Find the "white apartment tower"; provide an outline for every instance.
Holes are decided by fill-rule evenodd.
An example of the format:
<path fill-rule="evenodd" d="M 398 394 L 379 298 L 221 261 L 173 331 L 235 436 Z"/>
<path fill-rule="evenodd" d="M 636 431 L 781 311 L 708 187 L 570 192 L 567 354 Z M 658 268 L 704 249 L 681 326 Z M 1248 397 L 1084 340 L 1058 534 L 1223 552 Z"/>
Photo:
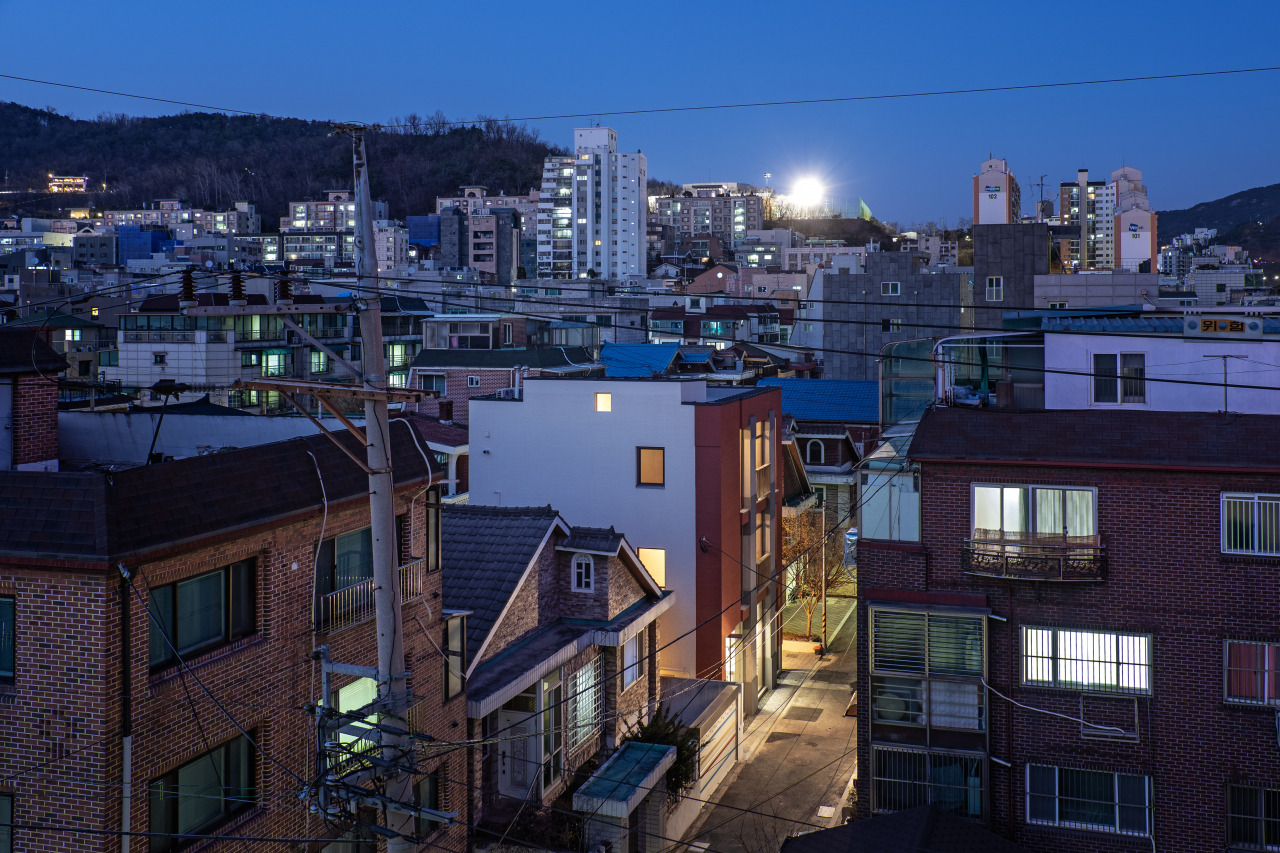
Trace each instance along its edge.
<path fill-rule="evenodd" d="M 973 177 L 973 224 L 1017 224 L 1021 217 L 1020 187 L 1005 160 L 994 157 L 982 163 L 980 172 Z"/>
<path fill-rule="evenodd" d="M 1078 169 L 1076 182 L 1065 182 L 1060 185 L 1060 222 L 1065 225 L 1079 225 L 1080 239 L 1062 239 L 1061 254 L 1064 266 L 1073 271 L 1121 269 L 1132 272 L 1158 270 L 1158 254 L 1156 248 L 1156 215 L 1151 209 L 1141 171 L 1127 166 L 1111 173 L 1109 182 L 1090 181 L 1088 169 Z"/>
<path fill-rule="evenodd" d="M 647 208 L 647 158 L 641 153 L 619 153 L 616 131 L 608 127 L 575 128 L 573 157 L 549 157 L 545 160 L 538 215 L 538 278 L 586 278 L 593 272 L 600 277 L 613 279 L 645 273 L 645 219 Z"/>

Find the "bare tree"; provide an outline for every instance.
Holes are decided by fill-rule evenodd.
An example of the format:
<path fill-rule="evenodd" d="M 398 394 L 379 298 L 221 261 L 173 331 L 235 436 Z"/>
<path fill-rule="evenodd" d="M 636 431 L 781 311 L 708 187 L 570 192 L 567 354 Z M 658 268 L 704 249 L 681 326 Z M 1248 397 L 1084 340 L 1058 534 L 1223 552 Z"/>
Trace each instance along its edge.
<path fill-rule="evenodd" d="M 823 510 L 819 508 L 800 513 L 797 517 L 783 519 L 783 563 L 788 566 L 788 574 L 794 581 L 795 594 L 806 615 L 806 636 L 813 636 L 813 618 L 819 607 L 824 595 L 848 580 L 843 564 L 843 532 L 839 529 L 828 532 L 825 528 L 825 520 Z"/>

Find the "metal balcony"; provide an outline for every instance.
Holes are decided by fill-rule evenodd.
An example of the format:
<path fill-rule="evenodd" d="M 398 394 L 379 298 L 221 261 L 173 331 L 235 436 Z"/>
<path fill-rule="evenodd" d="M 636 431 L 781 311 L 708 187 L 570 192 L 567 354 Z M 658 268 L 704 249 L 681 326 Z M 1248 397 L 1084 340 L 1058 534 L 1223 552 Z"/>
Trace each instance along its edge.
<path fill-rule="evenodd" d="M 374 594 L 375 585 L 372 577 L 319 598 L 314 616 L 314 627 L 316 631 L 334 633 L 373 618 L 375 613 Z M 428 572 L 426 560 L 420 559 L 399 567 L 401 602 L 407 602 L 424 594 L 426 576 Z"/>
<path fill-rule="evenodd" d="M 1010 579 L 1061 582 L 1098 582 L 1106 579 L 1107 564 L 1105 550 L 1098 536 L 1053 536 L 1037 534 L 1002 534 L 998 531 L 984 531 L 992 535 L 966 540 L 961 555 L 961 568 L 963 573 L 977 576 Z"/>

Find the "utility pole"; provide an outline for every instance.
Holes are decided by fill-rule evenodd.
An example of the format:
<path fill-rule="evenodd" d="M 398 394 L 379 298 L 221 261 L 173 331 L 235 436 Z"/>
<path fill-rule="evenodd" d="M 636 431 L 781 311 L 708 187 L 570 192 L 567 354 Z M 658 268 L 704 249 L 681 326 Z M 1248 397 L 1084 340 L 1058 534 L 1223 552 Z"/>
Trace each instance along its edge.
<path fill-rule="evenodd" d="M 407 708 L 407 694 L 399 574 L 396 562 L 394 487 L 390 455 L 388 403 L 384 395 L 365 401 L 373 553 L 379 696 L 400 714 Z M 364 294 L 368 305 L 359 314 L 365 385 L 376 391 L 387 390 L 381 316 L 381 300 L 374 237 L 371 196 L 363 128 L 353 127 L 355 191 L 357 208 L 355 244 L 358 292 Z M 386 796 L 400 802 L 412 802 L 412 776 L 395 769 L 386 781 Z M 402 836 L 412 835 L 412 818 L 399 812 L 387 812 L 388 827 Z M 384 760 L 395 762 L 405 745 L 404 736 L 384 736 Z M 387 842 L 391 853 L 412 849 L 404 837 L 394 837 Z"/>
<path fill-rule="evenodd" d="M 1228 412 L 1228 359 L 1236 359 L 1247 360 L 1247 356 L 1241 355 L 1217 354 L 1205 355 L 1201 357 L 1210 358 L 1218 358 L 1222 359 L 1223 369 L 1223 413 Z"/>

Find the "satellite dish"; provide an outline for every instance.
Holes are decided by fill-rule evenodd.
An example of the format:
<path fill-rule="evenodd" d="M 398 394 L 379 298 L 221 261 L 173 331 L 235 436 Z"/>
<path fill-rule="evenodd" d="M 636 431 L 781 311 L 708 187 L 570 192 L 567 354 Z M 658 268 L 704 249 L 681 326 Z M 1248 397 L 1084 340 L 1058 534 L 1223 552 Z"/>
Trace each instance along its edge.
<path fill-rule="evenodd" d="M 215 263 L 211 260 L 207 260 L 205 263 L 206 268 L 212 269 Z"/>

